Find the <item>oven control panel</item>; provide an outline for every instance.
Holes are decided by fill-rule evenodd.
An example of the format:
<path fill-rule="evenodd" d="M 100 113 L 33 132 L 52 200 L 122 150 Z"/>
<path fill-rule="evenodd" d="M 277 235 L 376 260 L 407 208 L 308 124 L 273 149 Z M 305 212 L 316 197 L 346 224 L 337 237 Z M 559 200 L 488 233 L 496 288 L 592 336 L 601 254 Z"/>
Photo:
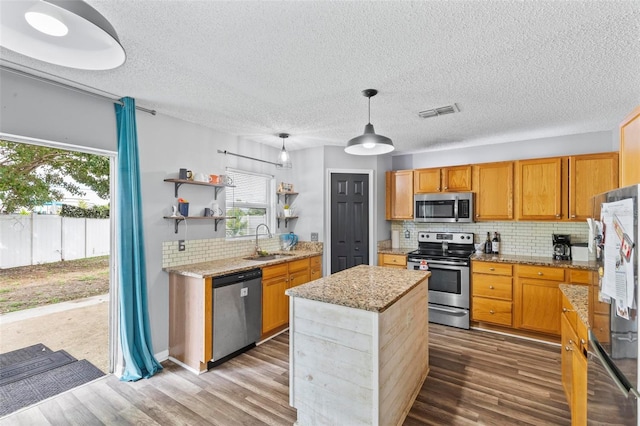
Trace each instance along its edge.
<path fill-rule="evenodd" d="M 445 242 L 459 244 L 473 244 L 474 240 L 474 234 L 472 233 L 439 232 L 426 231 L 418 232 L 418 242 L 422 242 L 439 243 Z"/>

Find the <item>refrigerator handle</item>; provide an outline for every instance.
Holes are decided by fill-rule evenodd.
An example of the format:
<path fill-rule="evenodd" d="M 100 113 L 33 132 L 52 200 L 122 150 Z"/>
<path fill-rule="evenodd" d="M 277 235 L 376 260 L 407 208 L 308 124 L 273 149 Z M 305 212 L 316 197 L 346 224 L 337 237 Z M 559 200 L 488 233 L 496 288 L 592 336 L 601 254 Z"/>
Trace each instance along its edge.
<path fill-rule="evenodd" d="M 611 366 L 607 356 L 597 339 L 589 328 L 588 333 L 589 342 L 594 354 L 598 359 L 616 385 L 627 398 L 631 392 L 634 397 L 639 398 L 640 396 L 639 392 L 632 386 L 628 386 L 623 383 L 618 374 Z"/>

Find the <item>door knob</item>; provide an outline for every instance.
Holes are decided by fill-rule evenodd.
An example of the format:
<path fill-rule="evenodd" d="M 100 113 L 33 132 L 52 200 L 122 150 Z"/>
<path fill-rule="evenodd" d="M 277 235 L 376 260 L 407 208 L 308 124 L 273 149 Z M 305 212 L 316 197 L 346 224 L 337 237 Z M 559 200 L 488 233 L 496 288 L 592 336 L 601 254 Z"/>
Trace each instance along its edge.
<path fill-rule="evenodd" d="M 354 249 L 355 251 L 359 251 L 359 247 L 355 247 Z"/>

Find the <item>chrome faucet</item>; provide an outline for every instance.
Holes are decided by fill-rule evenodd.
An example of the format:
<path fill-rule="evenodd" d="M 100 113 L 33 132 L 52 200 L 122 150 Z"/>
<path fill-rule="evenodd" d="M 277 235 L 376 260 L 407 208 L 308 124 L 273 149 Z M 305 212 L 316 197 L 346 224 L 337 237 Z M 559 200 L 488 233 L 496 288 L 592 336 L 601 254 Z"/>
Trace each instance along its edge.
<path fill-rule="evenodd" d="M 264 226 L 267 230 L 268 238 L 272 238 L 272 235 L 269 228 L 266 224 L 262 223 L 258 225 L 257 224 L 256 231 L 256 245 L 255 243 L 256 254 L 258 254 L 260 250 L 258 243 L 258 229 L 262 226 Z"/>

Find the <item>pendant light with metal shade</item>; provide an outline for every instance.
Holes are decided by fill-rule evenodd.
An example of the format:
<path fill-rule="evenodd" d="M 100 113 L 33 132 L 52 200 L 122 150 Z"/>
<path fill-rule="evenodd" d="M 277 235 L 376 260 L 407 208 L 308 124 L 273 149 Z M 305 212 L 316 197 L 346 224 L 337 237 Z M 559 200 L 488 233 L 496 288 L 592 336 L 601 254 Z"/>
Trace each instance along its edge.
<path fill-rule="evenodd" d="M 289 154 L 285 147 L 285 139 L 291 136 L 287 133 L 281 133 L 278 135 L 282 140 L 282 148 L 280 153 L 278 157 L 278 161 L 275 168 L 281 168 L 292 169 L 292 164 L 291 159 Z"/>
<path fill-rule="evenodd" d="M 86 70 L 106 70 L 115 68 L 125 63 L 126 55 L 115 30 L 105 17 L 84 1 L 54 0 L 24 0 L 22 1 L 2 1 L 0 17 L 0 45 L 23 55 L 60 66 Z"/>
<path fill-rule="evenodd" d="M 346 153 L 354 155 L 378 155 L 387 153 L 394 150 L 394 146 L 392 141 L 390 138 L 376 134 L 370 119 L 370 99 L 378 93 L 378 91 L 374 89 L 367 89 L 362 91 L 362 94 L 369 99 L 369 121 L 364 130 L 364 134 L 356 137 L 350 140 L 345 148 Z"/>

